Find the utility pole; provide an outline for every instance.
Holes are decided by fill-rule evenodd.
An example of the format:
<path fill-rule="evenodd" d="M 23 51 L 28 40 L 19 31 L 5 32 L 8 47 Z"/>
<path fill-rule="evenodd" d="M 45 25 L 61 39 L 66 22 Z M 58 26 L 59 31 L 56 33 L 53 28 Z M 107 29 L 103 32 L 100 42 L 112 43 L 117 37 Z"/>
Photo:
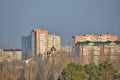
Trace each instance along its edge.
<path fill-rule="evenodd" d="M 7 48 L 9 51 L 10 42 L 8 40 L 7 44 Z"/>

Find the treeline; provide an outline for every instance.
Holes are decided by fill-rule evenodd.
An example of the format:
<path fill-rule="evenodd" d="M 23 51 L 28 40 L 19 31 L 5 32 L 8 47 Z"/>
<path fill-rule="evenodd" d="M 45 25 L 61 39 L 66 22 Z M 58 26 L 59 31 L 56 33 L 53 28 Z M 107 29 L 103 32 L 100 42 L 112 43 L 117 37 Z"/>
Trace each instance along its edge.
<path fill-rule="evenodd" d="M 68 64 L 66 68 L 64 69 L 63 70 L 61 74 L 62 75 L 60 75 L 58 80 L 120 80 L 120 72 L 117 70 L 115 70 L 112 64 L 113 63 L 106 62 L 102 62 L 104 63 L 101 63 L 98 65 L 91 64 L 82 66 L 82 65 L 74 63 L 72 63 Z"/>
<path fill-rule="evenodd" d="M 38 57 L 33 57 L 29 58 L 29 62 L 26 64 L 22 63 L 21 61 L 5 62 L 0 63 L 0 80 L 120 80 L 120 74 L 119 70 L 115 70 L 114 65 L 113 67 L 112 63 L 106 62 L 101 63 L 98 65 L 91 64 L 87 65 L 81 65 L 78 63 L 74 63 L 76 62 L 73 56 L 69 55 L 66 53 L 56 53 L 58 54 L 54 54 L 47 57 L 43 60 L 42 60 Z"/>
<path fill-rule="evenodd" d="M 57 80 L 59 76 L 62 71 L 67 65 L 67 64 L 71 62 L 71 58 L 67 55 L 65 53 L 61 54 L 63 53 L 61 53 L 57 54 L 51 55 L 46 58 L 43 60 L 42 60 L 38 57 L 34 57 L 30 58 L 28 63 L 26 64 L 23 63 L 19 61 L 8 62 L 4 61 L 3 63 L 0 63 L 0 80 Z"/>

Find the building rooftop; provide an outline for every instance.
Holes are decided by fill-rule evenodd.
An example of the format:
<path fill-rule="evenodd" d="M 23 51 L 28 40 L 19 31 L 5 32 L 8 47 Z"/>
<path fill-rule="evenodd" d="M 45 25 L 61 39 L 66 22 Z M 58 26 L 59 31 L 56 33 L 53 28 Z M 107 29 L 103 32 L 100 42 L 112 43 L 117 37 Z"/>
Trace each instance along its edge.
<path fill-rule="evenodd" d="M 22 51 L 22 49 L 3 49 L 3 51 Z"/>
<path fill-rule="evenodd" d="M 89 43 L 94 43 L 94 45 L 109 45 L 111 43 L 115 43 L 116 45 L 120 45 L 120 41 L 108 41 L 102 42 L 98 41 L 94 42 L 88 41 L 84 41 L 86 42 L 78 42 L 74 45 L 89 45 Z"/>

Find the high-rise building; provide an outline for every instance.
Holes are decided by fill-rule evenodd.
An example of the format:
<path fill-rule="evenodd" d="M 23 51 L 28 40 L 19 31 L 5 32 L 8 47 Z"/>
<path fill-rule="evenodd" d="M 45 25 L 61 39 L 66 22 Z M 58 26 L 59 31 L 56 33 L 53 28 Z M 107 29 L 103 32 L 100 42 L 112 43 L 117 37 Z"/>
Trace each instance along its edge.
<path fill-rule="evenodd" d="M 61 40 L 60 36 L 58 36 L 54 34 L 50 34 L 49 36 L 48 34 L 48 51 L 51 51 L 51 48 L 54 46 L 55 47 L 57 52 L 60 51 L 61 47 Z"/>
<path fill-rule="evenodd" d="M 28 55 L 36 56 L 36 55 L 41 57 L 43 59 L 47 56 L 47 52 L 52 50 L 49 50 L 54 46 L 56 49 L 56 51 L 60 51 L 61 47 L 61 40 L 60 36 L 58 36 L 54 34 L 48 35 L 48 30 L 34 29 L 29 33 L 31 34 L 27 36 L 23 36 L 22 39 L 22 49 L 23 59 L 27 59 Z"/>
<path fill-rule="evenodd" d="M 30 34 L 31 36 L 31 48 L 30 46 L 31 52 L 34 56 L 35 54 L 35 32 L 33 31 L 32 30 Z"/>
<path fill-rule="evenodd" d="M 31 45 L 31 40 L 32 42 L 31 37 L 31 35 L 27 35 L 29 36 L 22 36 L 22 59 L 25 60 L 31 55 L 33 55 L 35 54 L 32 54 Z"/>
<path fill-rule="evenodd" d="M 32 52 L 36 55 L 41 55 L 43 58 L 46 57 L 47 49 L 47 41 L 48 31 L 47 30 L 35 29 L 33 31 L 32 29 L 31 36 L 32 40 L 31 38 L 32 42 L 31 40 L 31 46 Z"/>

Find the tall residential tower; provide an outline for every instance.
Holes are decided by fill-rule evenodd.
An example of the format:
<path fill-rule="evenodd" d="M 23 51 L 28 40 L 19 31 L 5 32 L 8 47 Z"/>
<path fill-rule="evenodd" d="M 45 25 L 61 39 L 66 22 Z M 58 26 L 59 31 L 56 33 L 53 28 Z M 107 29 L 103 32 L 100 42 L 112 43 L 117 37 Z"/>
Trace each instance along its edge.
<path fill-rule="evenodd" d="M 29 55 L 32 56 L 39 56 L 43 59 L 47 56 L 47 52 L 50 51 L 52 50 L 50 49 L 54 46 L 55 47 L 57 52 L 60 51 L 61 47 L 61 40 L 60 36 L 58 36 L 54 34 L 48 35 L 48 30 L 34 29 L 29 33 L 31 34 L 27 36 L 23 36 L 22 39 L 22 48 L 23 60 L 27 59 Z"/>
<path fill-rule="evenodd" d="M 46 55 L 47 51 L 47 47 L 48 41 L 47 42 L 48 31 L 47 30 L 35 29 L 31 31 L 30 35 L 26 36 L 23 36 L 22 39 L 22 50 L 23 60 L 28 59 L 26 58 L 30 55 L 34 56 L 38 55 L 36 56 L 41 55 L 43 59 Z"/>
<path fill-rule="evenodd" d="M 31 45 L 32 53 L 33 51 L 35 55 L 42 55 L 44 58 L 46 56 L 47 50 L 47 43 L 48 45 L 47 41 L 48 31 L 47 30 L 35 29 L 33 30 L 32 30 L 31 34 L 32 42 L 31 40 L 32 47 Z"/>

